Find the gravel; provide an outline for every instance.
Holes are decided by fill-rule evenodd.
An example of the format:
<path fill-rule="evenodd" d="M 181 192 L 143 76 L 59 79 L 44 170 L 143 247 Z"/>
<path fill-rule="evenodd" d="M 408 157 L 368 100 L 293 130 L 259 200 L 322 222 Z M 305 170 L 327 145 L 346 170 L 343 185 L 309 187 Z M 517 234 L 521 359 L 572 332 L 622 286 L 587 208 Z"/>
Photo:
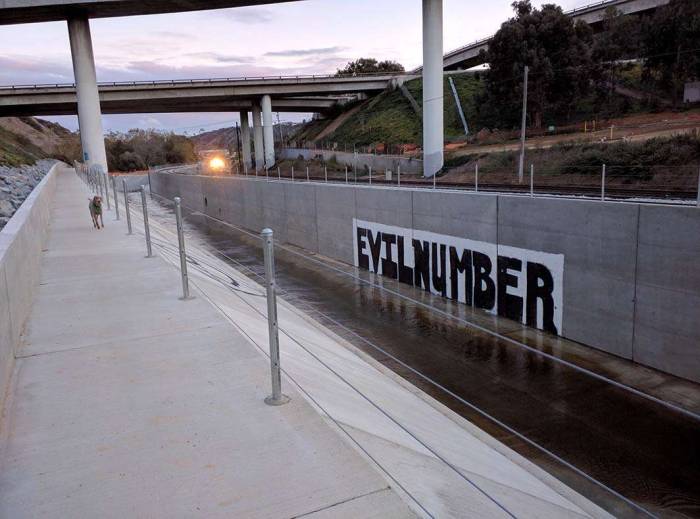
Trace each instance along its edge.
<path fill-rule="evenodd" d="M 47 174 L 51 167 L 56 161 L 54 160 L 41 160 L 32 165 L 26 165 L 14 168 L 0 166 L 0 230 L 4 227 L 15 212 L 29 195 L 33 189 L 43 178 Z"/>

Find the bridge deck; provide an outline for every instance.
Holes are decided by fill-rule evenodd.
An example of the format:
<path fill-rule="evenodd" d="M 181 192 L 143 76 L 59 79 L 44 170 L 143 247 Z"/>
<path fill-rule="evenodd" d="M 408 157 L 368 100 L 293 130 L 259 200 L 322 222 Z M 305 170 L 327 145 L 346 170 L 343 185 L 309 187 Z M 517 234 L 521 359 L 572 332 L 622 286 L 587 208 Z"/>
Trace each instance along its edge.
<path fill-rule="evenodd" d="M 267 407 L 263 402 L 269 387 L 269 363 L 201 296 L 187 302 L 179 301 L 179 272 L 161 258 L 143 259 L 142 241 L 124 234 L 124 226 L 113 221 L 113 213 L 105 213 L 106 230 L 91 230 L 85 190 L 69 170 L 59 173 L 49 245 L 42 255 L 42 279 L 17 363 L 0 442 L 0 517 L 290 517 L 294 516 L 405 517 L 412 513 L 377 472 L 336 434 L 291 386 L 284 389 L 293 402 L 280 408 Z"/>

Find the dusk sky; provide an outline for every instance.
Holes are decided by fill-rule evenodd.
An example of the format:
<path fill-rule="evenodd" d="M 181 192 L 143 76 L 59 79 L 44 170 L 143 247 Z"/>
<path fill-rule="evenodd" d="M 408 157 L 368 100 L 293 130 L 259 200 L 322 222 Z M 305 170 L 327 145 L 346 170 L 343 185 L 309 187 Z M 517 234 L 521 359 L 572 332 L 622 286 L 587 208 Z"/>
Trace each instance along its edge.
<path fill-rule="evenodd" d="M 348 61 L 361 57 L 397 60 L 409 70 L 421 64 L 421 0 L 305 0 L 281 5 L 123 18 L 111 18 L 91 20 L 98 81 L 115 81 L 223 77 L 254 75 L 309 74 L 332 73 Z M 0 26 L 0 84 L 72 83 L 73 79 L 66 22 Z M 444 46 L 446 51 L 493 34 L 502 22 L 512 15 L 511 0 L 444 0 L 445 13 Z M 105 131 L 122 131 L 133 127 L 169 129 L 190 133 L 229 125 L 238 120 L 238 114 L 202 113 L 194 114 L 108 115 L 104 117 Z M 51 117 L 70 129 L 77 129 L 77 117 Z M 589 2 L 584 0 L 559 0 L 559 4 L 566 10 Z M 301 120 L 302 114 L 280 114 L 281 120 Z M 533 5 L 552 2 L 534 0 Z"/>

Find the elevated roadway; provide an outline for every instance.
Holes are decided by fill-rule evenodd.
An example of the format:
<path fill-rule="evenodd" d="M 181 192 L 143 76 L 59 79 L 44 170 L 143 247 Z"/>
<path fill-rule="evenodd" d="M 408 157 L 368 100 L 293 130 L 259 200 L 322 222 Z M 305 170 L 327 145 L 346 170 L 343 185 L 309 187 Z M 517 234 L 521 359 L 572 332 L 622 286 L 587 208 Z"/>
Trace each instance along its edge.
<path fill-rule="evenodd" d="M 380 92 L 416 75 L 364 75 L 351 77 L 319 76 L 284 76 L 272 77 L 109 83 L 98 83 L 99 99 L 102 113 L 157 113 L 180 112 L 233 111 L 253 110 L 256 101 L 265 95 L 270 95 L 272 110 L 287 112 L 323 112 L 364 95 Z M 78 110 L 77 92 L 74 84 L 0 86 L 0 116 L 53 115 L 77 114 Z"/>
<path fill-rule="evenodd" d="M 626 15 L 653 11 L 659 7 L 668 4 L 669 0 L 605 0 L 600 2 L 587 5 L 571 10 L 565 13 L 576 21 L 581 20 L 595 27 L 604 20 L 607 9 L 614 8 Z M 473 42 L 445 54 L 444 59 L 444 66 L 445 70 L 467 69 L 483 64 L 487 61 L 480 53 L 488 50 L 488 45 L 492 37 L 488 37 Z M 412 72 L 419 73 L 423 67 L 419 67 Z"/>

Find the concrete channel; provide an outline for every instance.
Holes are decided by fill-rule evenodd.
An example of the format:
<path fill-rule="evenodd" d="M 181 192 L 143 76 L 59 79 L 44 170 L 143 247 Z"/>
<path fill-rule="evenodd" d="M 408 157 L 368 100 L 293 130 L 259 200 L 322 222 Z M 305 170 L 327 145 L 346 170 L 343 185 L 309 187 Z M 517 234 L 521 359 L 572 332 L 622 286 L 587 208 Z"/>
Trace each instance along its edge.
<path fill-rule="evenodd" d="M 700 461 L 697 446 L 700 430 L 697 421 L 490 336 L 375 287 L 357 282 L 317 263 L 363 276 L 369 281 L 516 340 L 697 413 L 700 412 L 700 389 L 693 383 L 626 360 L 620 350 L 607 353 L 523 325 L 351 267 L 351 250 L 336 237 L 347 226 L 341 188 L 316 184 L 314 197 L 311 185 L 250 181 L 259 194 L 250 200 L 237 191 L 215 193 L 205 182 L 221 185 L 221 181 L 173 175 L 159 185 L 164 196 L 180 195 L 197 209 L 188 217 L 194 232 L 204 236 L 211 247 L 258 273 L 261 259 L 257 241 L 245 233 L 263 224 L 282 226 L 284 240 L 299 247 L 295 253 L 283 250 L 278 254 L 279 280 L 288 300 L 310 309 L 309 314 L 369 355 L 473 423 L 618 516 L 626 516 L 630 511 L 614 498 L 569 469 L 547 457 L 500 426 L 494 419 L 510 426 L 582 470 L 659 515 L 700 516 L 700 502 L 696 490 L 700 484 Z M 626 240 L 614 246 L 614 237 L 625 237 L 625 213 L 636 223 L 642 208 L 597 204 L 617 221 L 615 231 L 605 241 L 609 246 L 605 261 L 623 261 L 624 255 L 609 247 L 627 247 Z M 395 193 L 381 203 L 368 194 L 360 202 L 364 212 L 376 207 L 374 219 L 400 219 L 405 206 L 416 208 L 416 193 L 413 202 L 390 201 L 408 195 Z M 303 224 L 321 211 L 337 230 L 336 235 Z M 618 326 L 613 322 L 595 329 L 608 331 L 613 344 L 620 344 L 631 324 Z M 488 207 L 483 207 L 470 230 L 487 233 Z M 471 219 L 462 213 L 454 213 L 445 232 L 453 232 Z M 589 228 L 604 229 L 605 212 L 597 216 L 579 204 L 583 219 L 598 218 L 599 223 Z M 318 192 L 322 189 L 337 192 L 336 203 L 319 204 Z M 554 219 L 551 210 L 530 224 L 543 229 Z M 455 398 L 417 375 L 406 365 L 426 375 L 460 398 Z M 650 207 L 645 227 L 651 228 L 663 216 Z M 276 191 L 284 195 L 293 191 L 285 200 L 286 213 L 274 205 Z M 694 215 L 680 211 L 680 226 L 696 221 Z M 242 225 L 243 231 L 212 221 L 212 217 Z M 655 239 L 632 244 L 632 248 L 652 247 Z M 656 256 L 647 253 L 644 275 L 651 275 L 649 261 Z M 467 401 L 492 416 L 488 418 L 462 402 Z M 476 199 L 487 206 L 498 196 Z M 683 255 L 690 245 L 677 247 L 675 253 Z M 585 292 L 582 284 L 579 297 L 599 297 Z M 585 252 L 580 232 L 576 247 Z M 601 269 L 602 283 L 611 281 Z M 259 210 L 250 211 L 260 196 Z M 515 199 L 512 203 L 522 205 L 528 202 Z M 694 326 L 681 318 L 682 326 Z M 498 235 L 507 235 L 508 225 Z"/>

